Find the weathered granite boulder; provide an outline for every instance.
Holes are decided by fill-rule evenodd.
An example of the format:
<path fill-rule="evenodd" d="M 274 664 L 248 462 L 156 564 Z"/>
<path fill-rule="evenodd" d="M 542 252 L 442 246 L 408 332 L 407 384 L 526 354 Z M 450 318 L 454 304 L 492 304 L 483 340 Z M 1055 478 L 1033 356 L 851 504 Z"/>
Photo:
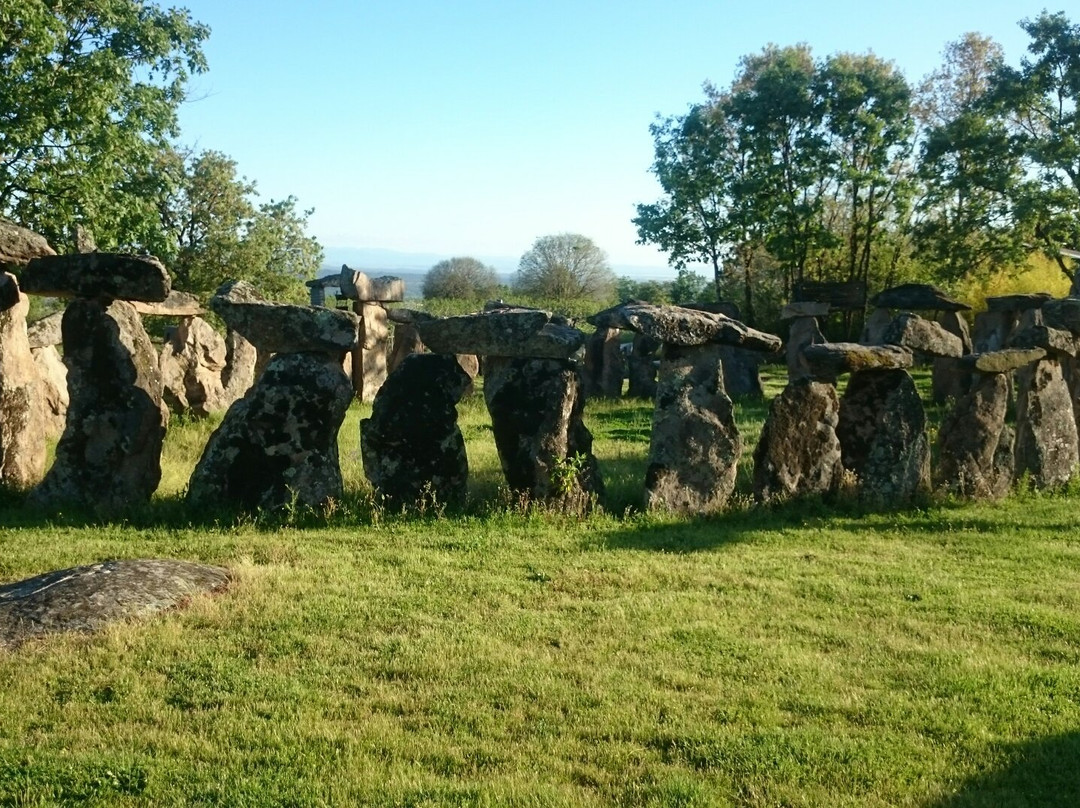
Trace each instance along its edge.
<path fill-rule="evenodd" d="M 681 347 L 668 344 L 665 348 L 660 367 L 646 476 L 646 504 L 648 508 L 686 513 L 708 513 L 723 509 L 733 490 L 742 444 L 734 419 L 732 402 L 724 390 L 722 362 L 717 345 Z"/>
<path fill-rule="evenodd" d="M 432 352 L 447 354 L 472 354 L 495 357 L 567 359 L 584 346 L 585 334 L 562 319 L 540 310 L 519 308 L 498 308 L 479 313 L 418 322 L 417 327 L 422 341 Z"/>
<path fill-rule="evenodd" d="M 748 349 L 772 353 L 780 350 L 782 342 L 777 336 L 756 330 L 722 314 L 700 311 L 680 306 L 662 306 L 641 302 L 631 302 L 618 305 L 600 312 L 588 318 L 588 322 L 598 328 L 628 329 L 651 337 L 667 345 L 692 346 L 714 343 L 740 346 Z"/>
<path fill-rule="evenodd" d="M 1018 317 L 1015 312 L 996 311 L 996 312 L 987 311 L 976 314 L 972 336 L 973 346 L 973 351 L 978 353 L 993 352 L 1006 347 L 1010 335 L 1017 325 Z"/>
<path fill-rule="evenodd" d="M 1006 496 L 1014 479 L 1013 432 L 1005 421 L 1011 392 L 1005 373 L 980 373 L 975 376 L 970 390 L 957 400 L 943 421 L 938 436 L 938 461 L 934 471 L 934 486 L 964 497 L 980 499 L 994 499 Z"/>
<path fill-rule="evenodd" d="M 662 343 L 643 334 L 635 334 L 631 346 L 631 351 L 627 359 L 627 373 L 628 379 L 627 396 L 632 398 L 652 400 L 655 396 L 656 390 L 656 380 L 659 361 L 658 353 L 662 347 Z"/>
<path fill-rule="evenodd" d="M 20 275 L 20 283 L 24 292 L 43 296 L 97 298 L 158 302 L 166 300 L 171 290 L 171 280 L 163 264 L 153 256 L 93 252 L 62 255 L 49 255 L 32 259 Z"/>
<path fill-rule="evenodd" d="M 359 324 L 355 314 L 340 310 L 262 301 L 257 291 L 245 281 L 229 281 L 222 285 L 210 300 L 210 308 L 232 329 L 238 332 L 254 345 L 260 353 L 295 353 L 312 351 L 343 352 L 349 350 L 356 344 Z"/>
<path fill-rule="evenodd" d="M 1018 348 L 1007 348 L 998 350 L 971 354 L 957 361 L 967 371 L 979 371 L 983 373 L 1005 373 L 1022 368 L 1044 358 L 1047 354 L 1045 350 L 1041 348 L 1022 349 Z"/>
<path fill-rule="evenodd" d="M 897 345 L 925 354 L 936 357 L 957 358 L 963 355 L 963 343 L 960 337 L 950 333 L 937 323 L 908 312 L 903 312 L 895 317 L 883 336 L 883 343 Z"/>
<path fill-rule="evenodd" d="M 393 338 L 391 352 L 387 360 L 387 373 L 392 374 L 409 355 L 423 353 L 426 349 L 415 326 L 410 323 L 401 323 L 395 322 L 393 329 Z"/>
<path fill-rule="evenodd" d="M 852 374 L 840 404 L 837 434 L 840 441 L 844 466 L 857 475 L 861 498 L 875 505 L 896 505 L 906 502 L 930 488 L 930 450 L 924 409 L 910 375 L 903 369 L 861 371 Z"/>
<path fill-rule="evenodd" d="M 231 406 L 218 429 L 212 434 L 190 480 L 187 500 L 195 506 L 238 505 L 246 510 L 273 509 L 292 504 L 321 508 L 329 499 L 340 499 L 343 492 L 337 445 L 338 432 L 352 397 L 352 387 L 336 356 L 321 352 L 276 354 L 249 393 Z"/>
<path fill-rule="evenodd" d="M 360 445 L 365 474 L 376 490 L 391 506 L 412 505 L 425 500 L 452 505 L 465 499 L 467 491 L 468 464 L 464 441 L 457 422 L 456 406 L 471 381 L 454 356 L 431 354 L 411 354 L 390 375 L 375 397 L 371 418 L 362 420 L 360 426 Z"/>
<path fill-rule="evenodd" d="M 63 318 L 63 342 L 70 403 L 65 429 L 56 447 L 55 461 L 42 482 L 32 493 L 32 500 L 47 507 L 73 504 L 112 512 L 149 499 L 161 477 L 160 458 L 168 413 L 160 398 L 161 380 L 155 351 L 138 315 L 130 303 L 117 300 L 106 306 L 103 301 L 77 298 L 68 305 Z"/>
<path fill-rule="evenodd" d="M 786 358 L 789 380 L 804 378 L 811 376 L 811 370 L 802 353 L 804 348 L 810 345 L 824 343 L 825 338 L 820 329 L 816 317 L 800 317 L 793 320 L 790 325 L 788 339 L 786 343 Z"/>
<path fill-rule="evenodd" d="M 761 398 L 764 394 L 759 369 L 766 355 L 762 351 L 751 350 L 737 346 L 719 345 L 717 353 L 722 362 L 725 392 L 732 399 L 753 398 Z"/>
<path fill-rule="evenodd" d="M 353 373 L 352 382 L 355 393 L 364 401 L 372 401 L 386 379 L 387 373 L 387 358 L 390 332 L 386 310 L 377 303 L 365 303 L 359 303 L 360 315 L 358 339 L 353 349 Z"/>
<path fill-rule="evenodd" d="M 626 363 L 621 348 L 620 331 L 616 329 L 598 329 L 585 340 L 583 376 L 585 395 L 589 398 L 621 398 Z"/>
<path fill-rule="evenodd" d="M 37 320 L 27 325 L 27 335 L 31 349 L 53 346 L 62 344 L 62 323 L 64 311 L 60 310 Z"/>
<path fill-rule="evenodd" d="M 900 346 L 892 345 L 864 345 L 857 343 L 820 343 L 806 346 L 803 350 L 803 356 L 812 377 L 820 380 L 833 381 L 841 374 L 867 370 L 905 369 L 913 365 L 913 357 L 911 351 Z"/>
<path fill-rule="evenodd" d="M 203 313 L 203 308 L 197 297 L 191 294 L 176 290 L 172 290 L 164 301 L 154 302 L 132 301 L 133 305 L 138 313 L 142 315 L 174 317 L 189 317 L 198 316 Z"/>
<path fill-rule="evenodd" d="M 29 307 L 29 299 L 24 295 L 19 295 L 17 284 L 12 276 L 2 273 L 15 289 L 18 300 L 16 304 L 0 313 L 0 485 L 17 489 L 26 489 L 39 482 L 45 470 L 46 456 L 46 424 L 38 371 L 34 362 L 27 336 L 26 317 Z"/>
<path fill-rule="evenodd" d="M 54 344 L 38 348 L 30 348 L 38 375 L 46 438 L 53 440 L 58 439 L 65 428 L 70 401 L 67 382 L 67 369 Z"/>
<path fill-rule="evenodd" d="M 910 310 L 958 311 L 970 310 L 970 306 L 947 296 L 942 290 L 930 284 L 908 283 L 884 290 L 871 298 L 871 302 L 875 307 L 884 308 Z"/>
<path fill-rule="evenodd" d="M 935 357 L 932 366 L 932 398 L 935 403 L 943 403 L 950 399 L 957 400 L 967 393 L 971 380 L 970 375 L 955 358 Z M 966 319 L 957 312 L 941 312 L 938 317 L 937 324 L 960 339 L 964 356 L 972 352 L 972 342 L 969 328 Z"/>
<path fill-rule="evenodd" d="M 534 499 L 560 499 L 585 507 L 591 497 L 603 497 L 603 485 L 592 449 L 592 437 L 582 420 L 584 398 L 580 372 L 571 360 L 486 357 L 484 372 L 484 394 L 504 475 L 510 488 L 527 494 Z"/>
<path fill-rule="evenodd" d="M 29 640 L 63 632 L 93 632 L 115 622 L 146 618 L 158 613 L 184 607 L 195 596 L 223 591 L 230 581 L 230 573 L 223 568 L 183 561 L 159 559 L 110 560 L 108 561 L 51 572 L 13 583 L 0 585 L 0 649 L 12 649 Z"/>
<path fill-rule="evenodd" d="M 990 297 L 986 297 L 987 310 L 993 312 L 1004 312 L 1017 313 L 1042 308 L 1045 303 L 1052 299 L 1052 294 L 1044 293 L 1019 294 Z"/>
<path fill-rule="evenodd" d="M 1064 356 L 1075 357 L 1080 349 L 1080 339 L 1070 331 L 1051 327 L 1042 324 L 1025 326 L 1014 331 L 1009 340 L 1009 347 L 1024 349 L 1042 348 L 1050 355 L 1060 358 Z"/>
<path fill-rule="evenodd" d="M 891 327 L 893 319 L 892 312 L 886 308 L 875 308 L 865 322 L 860 338 L 860 343 L 867 345 L 879 345 L 884 344 L 886 331 Z"/>
<path fill-rule="evenodd" d="M 1054 299 L 1045 301 L 1041 308 L 1044 322 L 1048 326 L 1066 330 L 1076 335 L 1080 335 L 1080 298 L 1071 297 L 1062 299 Z"/>
<path fill-rule="evenodd" d="M 1051 356 L 1017 371 L 1016 470 L 1018 475 L 1028 472 L 1034 484 L 1040 487 L 1051 487 L 1064 484 L 1071 478 L 1079 461 L 1077 427 L 1069 388 L 1064 379 L 1060 362 Z"/>
<path fill-rule="evenodd" d="M 35 232 L 20 226 L 6 219 L 0 218 L 0 272 L 7 272 L 20 269 L 33 259 L 39 257 L 55 255 L 55 250 L 50 246 L 45 238 Z"/>
<path fill-rule="evenodd" d="M 205 417 L 211 413 L 226 410 L 229 404 L 222 383 L 222 372 L 226 365 L 226 345 L 224 339 L 204 320 L 198 317 L 184 317 L 164 346 L 159 359 L 163 387 L 162 392 L 163 400 L 174 414 L 188 412 L 199 417 Z"/>
<path fill-rule="evenodd" d="M 387 276 L 372 278 L 362 271 L 350 269 L 347 265 L 343 265 L 341 271 L 338 285 L 340 294 L 344 298 L 365 302 L 398 302 L 404 299 L 405 286 L 403 280 L 397 277 Z"/>
<path fill-rule="evenodd" d="M 840 444 L 835 431 L 838 423 L 839 402 L 834 385 L 803 379 L 792 380 L 770 404 L 769 414 L 754 453 L 754 494 L 759 501 L 832 492 L 838 486 L 843 470 Z"/>
<path fill-rule="evenodd" d="M 228 329 L 225 336 L 226 358 L 221 380 L 226 407 L 243 397 L 253 385 L 257 377 L 255 371 L 258 360 L 258 352 L 254 345 L 233 329 Z"/>

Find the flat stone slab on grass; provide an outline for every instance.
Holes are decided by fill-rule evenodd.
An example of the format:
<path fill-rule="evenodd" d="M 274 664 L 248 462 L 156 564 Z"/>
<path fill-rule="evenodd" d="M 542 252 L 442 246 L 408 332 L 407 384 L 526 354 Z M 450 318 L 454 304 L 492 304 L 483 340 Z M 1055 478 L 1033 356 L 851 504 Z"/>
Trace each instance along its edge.
<path fill-rule="evenodd" d="M 103 298 L 147 302 L 161 302 L 166 300 L 171 290 L 171 280 L 163 264 L 157 257 L 131 254 L 94 252 L 39 257 L 30 261 L 20 275 L 20 284 L 24 293 L 44 296 L 65 297 Z"/>
<path fill-rule="evenodd" d="M 588 318 L 588 322 L 598 328 L 610 328 L 627 329 L 653 338 L 665 344 L 686 347 L 715 343 L 737 346 L 752 350 L 774 353 L 781 349 L 782 340 L 777 336 L 756 330 L 722 314 L 706 312 L 677 306 L 662 306 L 641 302 L 632 302 L 609 308 Z"/>
<path fill-rule="evenodd" d="M 955 311 L 970 311 L 970 306 L 947 296 L 944 291 L 930 284 L 909 283 L 900 285 L 880 292 L 871 299 L 872 306 L 883 308 L 914 310 Z"/>
<path fill-rule="evenodd" d="M 813 377 L 821 379 L 834 379 L 840 374 L 866 370 L 907 369 L 913 365 L 913 354 L 906 348 L 895 345 L 864 345 L 857 343 L 819 343 L 806 346 L 803 350 L 803 356 Z"/>
<path fill-rule="evenodd" d="M 546 311 L 522 308 L 500 308 L 473 314 L 449 317 L 415 323 L 422 342 L 432 353 L 449 354 L 473 354 L 481 356 L 518 358 L 567 359 L 581 349 L 585 341 L 584 333 Z"/>
<path fill-rule="evenodd" d="M 50 572 L 17 582 L 0 586 L 0 648 L 13 648 L 30 639 L 63 632 L 93 632 L 113 622 L 145 618 L 163 611 L 184 606 L 193 596 L 218 592 L 226 588 L 231 574 L 224 568 L 184 561 L 160 559 L 137 559 L 133 560 L 115 560 Z"/>

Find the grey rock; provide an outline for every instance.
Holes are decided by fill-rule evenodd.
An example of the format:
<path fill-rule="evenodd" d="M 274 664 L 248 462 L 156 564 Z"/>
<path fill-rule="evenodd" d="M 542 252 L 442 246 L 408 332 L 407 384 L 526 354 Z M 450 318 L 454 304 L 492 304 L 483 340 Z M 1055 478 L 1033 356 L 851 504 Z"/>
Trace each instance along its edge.
<path fill-rule="evenodd" d="M 627 359 L 627 373 L 628 379 L 627 396 L 632 398 L 652 400 L 655 396 L 656 390 L 656 382 L 659 360 L 658 353 L 662 346 L 661 342 L 642 334 L 635 334 L 633 340 L 630 353 Z"/>
<path fill-rule="evenodd" d="M 618 305 L 595 314 L 587 320 L 597 328 L 610 328 L 627 329 L 644 334 L 665 344 L 679 346 L 694 346 L 709 343 L 722 343 L 770 353 L 780 351 L 783 342 L 777 336 L 756 330 L 722 314 L 699 311 L 680 306 L 662 306 L 641 302 L 632 302 Z"/>
<path fill-rule="evenodd" d="M 971 371 L 955 359 L 938 357 L 933 360 L 932 369 L 932 397 L 934 402 L 941 404 L 951 399 L 957 400 L 967 393 L 971 382 Z M 960 338 L 964 355 L 970 354 L 973 348 L 969 327 L 965 318 L 959 312 L 942 312 L 937 319 L 938 324 L 948 332 Z"/>
<path fill-rule="evenodd" d="M 957 358 L 963 355 L 963 343 L 960 337 L 950 333 L 937 323 L 908 312 L 904 312 L 896 316 L 883 336 L 883 343 L 897 345 L 931 356 L 951 358 Z"/>
<path fill-rule="evenodd" d="M 388 320 L 395 324 L 402 324 L 415 326 L 416 323 L 430 321 L 438 319 L 436 316 L 429 313 L 417 310 L 399 307 L 387 309 Z"/>
<path fill-rule="evenodd" d="M 758 501 L 828 493 L 837 488 L 843 471 L 840 443 L 835 431 L 838 423 L 839 402 L 834 385 L 803 379 L 792 380 L 771 403 L 768 416 L 754 454 L 754 493 Z"/>
<path fill-rule="evenodd" d="M 152 302 L 132 301 L 134 307 L 140 315 L 145 315 L 171 317 L 187 317 L 198 316 L 203 313 L 203 308 L 197 297 L 191 294 L 179 291 L 174 289 L 170 292 L 165 300 L 160 302 Z"/>
<path fill-rule="evenodd" d="M 132 300 L 151 302 L 165 301 L 171 290 L 171 280 L 163 264 L 153 256 L 95 252 L 63 255 L 48 255 L 32 259 L 20 275 L 20 282 L 24 293 L 46 296 L 75 297 Z"/>
<path fill-rule="evenodd" d="M 4 272 L 0 272 L 0 313 L 4 312 L 17 305 L 21 298 L 21 293 L 14 275 Z"/>
<path fill-rule="evenodd" d="M 58 439 L 62 434 L 65 427 L 70 401 L 67 382 L 67 370 L 54 344 L 38 348 L 32 348 L 31 351 L 38 374 L 46 437 L 52 440 Z"/>
<path fill-rule="evenodd" d="M 823 302 L 789 302 L 782 308 L 780 318 L 782 320 L 809 318 L 814 318 L 827 316 L 830 310 L 830 304 Z"/>
<path fill-rule="evenodd" d="M 1041 348 L 1022 349 L 1018 348 L 1007 348 L 1000 350 L 971 354 L 957 361 L 960 366 L 970 371 L 976 371 L 987 374 L 1006 373 L 1019 369 L 1038 361 L 1047 355 L 1045 350 Z"/>
<path fill-rule="evenodd" d="M 13 270 L 17 271 L 27 264 L 31 259 L 55 254 L 55 250 L 50 246 L 45 238 L 35 232 L 20 226 L 6 219 L 0 218 L 0 271 L 5 272 Z"/>
<path fill-rule="evenodd" d="M 387 361 L 387 371 L 390 375 L 398 368 L 407 356 L 425 352 L 425 347 L 415 326 L 411 323 L 395 321 L 391 319 L 394 323 L 392 344 L 392 348 Z"/>
<path fill-rule="evenodd" d="M 61 310 L 35 321 L 27 326 L 27 334 L 31 348 L 39 348 L 58 345 L 62 344 L 62 329 L 63 311 Z"/>
<path fill-rule="evenodd" d="M 753 398 L 761 398 L 764 394 L 760 377 L 759 368 L 765 356 L 762 352 L 730 345 L 719 345 L 717 353 L 722 363 L 725 391 L 732 399 Z"/>
<path fill-rule="evenodd" d="M 825 339 L 819 327 L 815 317 L 800 317 L 793 320 L 790 325 L 788 339 L 786 343 L 786 358 L 789 381 L 810 376 L 811 370 L 802 353 L 804 348 L 810 345 L 824 343 Z"/>
<path fill-rule="evenodd" d="M 987 312 L 977 313 L 974 319 L 974 327 L 972 337 L 974 352 L 979 353 L 993 352 L 1005 348 L 1010 335 L 1016 326 L 1019 318 L 1015 312 Z"/>
<path fill-rule="evenodd" d="M 226 588 L 231 579 L 227 569 L 184 561 L 156 559 L 110 560 L 109 561 L 50 572 L 10 584 L 0 585 L 0 648 L 12 649 L 29 640 L 63 632 L 93 632 L 115 622 L 147 618 L 158 613 L 184 607 L 195 596 L 219 592 Z"/>
<path fill-rule="evenodd" d="M 350 269 L 347 265 L 343 265 L 340 275 L 339 284 L 339 290 L 342 297 L 363 302 L 398 302 L 404 299 L 405 287 L 404 282 L 401 278 L 390 276 L 372 278 L 362 271 Z"/>
<path fill-rule="evenodd" d="M 738 460 L 741 454 L 742 442 L 734 420 L 733 405 L 724 388 L 722 362 L 717 345 L 682 347 L 666 345 L 660 367 L 646 476 L 646 506 L 651 509 L 688 513 L 708 513 L 718 511 L 725 506 L 734 488 Z"/>
<path fill-rule="evenodd" d="M 585 342 L 583 377 L 585 395 L 589 398 L 606 398 L 617 399 L 621 397 L 626 362 L 621 349 L 620 331 L 616 329 L 597 329 Z"/>
<path fill-rule="evenodd" d="M 228 406 L 243 397 L 254 384 L 256 377 L 255 371 L 258 360 L 258 352 L 254 345 L 233 329 L 228 329 L 225 336 L 226 360 L 221 379 L 224 396 L 224 403 Z"/>
<path fill-rule="evenodd" d="M 55 461 L 31 497 L 37 503 L 51 507 L 72 504 L 108 511 L 119 511 L 135 503 L 148 501 L 161 477 L 160 458 L 168 412 L 160 400 L 161 381 L 156 353 L 139 317 L 130 303 L 117 300 L 107 306 L 100 300 L 78 298 L 69 303 L 63 318 L 63 340 L 70 404 L 65 428 L 56 448 Z"/>
<path fill-rule="evenodd" d="M 875 308 L 864 324 L 863 332 L 860 337 L 860 343 L 867 345 L 884 345 L 886 332 L 892 324 L 893 316 L 890 310 L 886 308 Z"/>
<path fill-rule="evenodd" d="M 970 310 L 970 306 L 947 296 L 944 291 L 930 284 L 909 283 L 900 285 L 883 291 L 871 298 L 871 302 L 875 307 L 908 310 L 958 311 Z"/>
<path fill-rule="evenodd" d="M 0 313 L 0 485 L 16 489 L 26 489 L 38 483 L 45 471 L 46 455 L 46 424 L 42 396 L 42 388 L 27 336 L 26 315 L 29 308 L 29 299 L 24 295 L 20 295 L 17 304 Z M 7 276 L 18 293 L 18 287 L 13 278 Z"/>
<path fill-rule="evenodd" d="M 295 504 L 316 508 L 342 496 L 343 486 L 338 455 L 337 435 L 352 397 L 352 387 L 337 358 L 322 352 L 278 354 L 271 359 L 261 377 L 246 395 L 230 407 L 220 426 L 211 436 L 190 480 L 187 498 L 193 506 L 239 506 L 245 510 L 272 509 Z"/>
<path fill-rule="evenodd" d="M 993 312 L 1020 312 L 1040 308 L 1053 297 L 1048 293 L 1034 293 L 1032 294 L 1019 294 L 991 297 L 986 297 L 987 310 Z"/>
<path fill-rule="evenodd" d="M 1010 490 L 1013 480 L 1013 432 L 1005 423 L 1011 390 L 1006 375 L 998 373 L 978 376 L 967 394 L 959 398 L 942 422 L 938 437 L 938 462 L 934 472 L 934 486 L 966 498 L 995 499 L 1005 496 Z"/>
<path fill-rule="evenodd" d="M 913 357 L 911 351 L 900 346 L 892 345 L 864 345 L 857 343 L 821 343 L 806 346 L 803 350 L 803 357 L 813 377 L 822 380 L 831 381 L 841 374 L 867 370 L 905 369 L 913 365 Z"/>
<path fill-rule="evenodd" d="M 1052 327 L 1066 330 L 1076 335 L 1080 335 L 1080 298 L 1071 297 L 1067 298 L 1047 300 L 1042 306 L 1042 311 L 1045 324 Z"/>
<path fill-rule="evenodd" d="M 1010 347 L 1022 349 L 1043 348 L 1048 355 L 1060 357 L 1065 356 L 1076 357 L 1080 348 L 1080 339 L 1070 331 L 1049 327 L 1045 325 L 1031 325 L 1014 331 L 1009 339 Z"/>
<path fill-rule="evenodd" d="M 1076 422 L 1070 392 L 1064 378 L 1060 361 L 1049 357 L 1017 371 L 1016 474 L 1030 473 L 1033 483 L 1040 487 L 1052 487 L 1065 484 L 1072 476 L 1080 459 Z"/>
<path fill-rule="evenodd" d="M 422 341 L 432 352 L 446 354 L 473 354 L 492 357 L 566 359 L 582 348 L 586 337 L 581 331 L 568 325 L 544 311 L 520 308 L 501 308 L 474 314 L 443 318 L 437 320 L 416 323 Z"/>
<path fill-rule="evenodd" d="M 353 349 L 353 369 L 352 382 L 355 393 L 364 401 L 372 401 L 386 379 L 390 331 L 386 311 L 379 303 L 360 303 L 359 337 Z"/>
<path fill-rule="evenodd" d="M 463 501 L 467 492 L 468 464 L 464 441 L 457 422 L 456 405 L 472 381 L 454 356 L 431 354 L 410 354 L 389 377 L 375 396 L 371 418 L 360 421 L 360 442 L 364 471 L 377 492 L 393 506 L 413 505 L 427 498 L 441 504 L 454 504 Z"/>
<path fill-rule="evenodd" d="M 162 348 L 159 363 L 163 384 L 162 397 L 172 413 L 190 413 L 198 417 L 205 417 L 212 413 L 226 410 L 231 402 L 227 401 L 222 383 L 222 372 L 226 365 L 226 347 L 224 339 L 204 320 L 198 317 L 185 317 Z"/>

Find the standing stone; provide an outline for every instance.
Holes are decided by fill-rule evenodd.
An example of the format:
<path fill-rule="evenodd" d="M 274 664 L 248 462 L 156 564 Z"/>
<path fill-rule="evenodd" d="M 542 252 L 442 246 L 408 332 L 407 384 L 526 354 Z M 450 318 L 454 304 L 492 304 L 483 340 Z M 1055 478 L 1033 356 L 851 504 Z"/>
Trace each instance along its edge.
<path fill-rule="evenodd" d="M 409 355 L 423 353 L 425 347 L 414 324 L 394 321 L 393 336 L 391 353 L 387 361 L 387 371 L 388 375 L 393 373 Z"/>
<path fill-rule="evenodd" d="M 511 489 L 527 493 L 533 499 L 564 498 L 583 506 L 591 496 L 603 497 L 603 485 L 592 449 L 592 437 L 582 420 L 584 401 L 580 372 L 572 360 L 487 357 L 485 361 L 484 394 L 504 475 Z"/>
<path fill-rule="evenodd" d="M 732 401 L 725 393 L 721 357 L 715 345 L 682 348 L 667 344 L 660 367 L 646 476 L 646 504 L 648 508 L 688 513 L 709 513 L 723 508 L 733 490 L 742 444 L 734 419 Z"/>
<path fill-rule="evenodd" d="M 632 349 L 627 361 L 628 375 L 628 386 L 627 393 L 628 397 L 633 398 L 652 400 L 655 396 L 658 359 L 657 354 L 661 347 L 661 343 L 656 339 L 640 333 L 636 333 L 633 338 Z"/>
<path fill-rule="evenodd" d="M 260 379 L 243 398 L 232 405 L 218 429 L 211 436 L 189 482 L 188 501 L 197 506 L 238 505 L 247 510 L 274 509 L 293 503 L 318 508 L 331 499 L 340 499 L 344 491 L 338 456 L 337 435 L 352 397 L 352 388 L 336 354 L 321 352 L 280 353 L 271 359 Z"/>
<path fill-rule="evenodd" d="M 363 401 L 373 401 L 377 392 L 385 381 L 387 374 L 387 347 L 389 340 L 389 329 L 386 311 L 379 303 L 365 303 L 360 304 L 361 311 L 360 334 L 355 350 L 360 352 L 360 362 L 361 378 L 353 378 L 354 389 Z M 354 374 L 358 365 L 354 359 Z"/>
<path fill-rule="evenodd" d="M 54 345 L 31 349 L 38 375 L 46 435 L 48 439 L 57 440 L 64 431 L 70 401 L 68 392 L 67 369 Z"/>
<path fill-rule="evenodd" d="M 784 498 L 832 492 L 839 483 L 843 469 L 840 444 L 835 431 L 838 423 L 839 402 L 834 385 L 803 378 L 790 382 L 771 403 L 768 417 L 754 453 L 754 493 L 757 500 L 764 501 L 777 497 Z"/>
<path fill-rule="evenodd" d="M 54 464 L 33 493 L 33 500 L 43 505 L 74 504 L 112 511 L 148 500 L 156 488 L 161 477 L 160 456 L 168 413 L 160 398 L 161 382 L 155 350 L 132 304 L 117 300 L 106 307 L 100 300 L 77 298 L 68 305 L 63 318 L 63 342 L 70 400 L 67 423 L 58 444 Z"/>
<path fill-rule="evenodd" d="M 29 298 L 19 293 L 17 284 L 11 275 L 2 272 L 1 276 L 15 289 L 16 303 L 0 313 L 0 485 L 17 489 L 26 489 L 38 483 L 45 471 L 46 455 L 46 432 L 45 413 L 42 400 L 42 388 L 27 336 L 26 316 L 29 308 Z"/>
<path fill-rule="evenodd" d="M 226 355 L 225 366 L 222 371 L 223 403 L 227 407 L 244 396 L 252 386 L 257 378 L 255 372 L 258 356 L 255 346 L 234 329 L 228 329 L 225 338 Z"/>
<path fill-rule="evenodd" d="M 794 380 L 811 376 L 810 368 L 802 354 L 803 349 L 808 345 L 824 343 L 825 339 L 815 317 L 798 317 L 791 321 L 786 349 L 786 357 L 789 380 Z"/>
<path fill-rule="evenodd" d="M 586 339 L 583 375 L 585 395 L 590 398 L 620 398 L 622 394 L 622 386 L 625 373 L 625 362 L 621 351 L 620 330 L 612 328 L 597 328 L 595 332 Z"/>
<path fill-rule="evenodd" d="M 865 322 L 860 342 L 865 345 L 880 345 L 884 343 L 884 336 L 891 325 L 893 318 L 888 308 L 875 308 Z"/>
<path fill-rule="evenodd" d="M 473 354 L 457 354 L 456 359 L 460 367 L 469 376 L 469 382 L 464 391 L 461 397 L 471 396 L 475 390 L 475 380 L 480 374 L 480 370 L 481 366 L 479 357 Z"/>
<path fill-rule="evenodd" d="M 171 339 L 167 340 L 160 355 L 160 365 L 163 383 L 162 397 L 173 413 L 189 412 L 200 417 L 205 417 L 211 413 L 228 409 L 221 379 L 226 363 L 226 343 L 206 321 L 198 317 L 185 317 L 176 329 Z"/>
<path fill-rule="evenodd" d="M 930 454 L 924 409 L 912 379 L 904 369 L 858 371 L 852 374 L 841 402 L 837 432 L 840 441 L 844 466 L 858 475 L 861 497 L 876 505 L 901 504 L 930 489 Z"/>
<path fill-rule="evenodd" d="M 969 392 L 957 399 L 953 407 L 943 420 L 938 437 L 938 462 L 934 472 L 934 485 L 963 497 L 982 499 L 1003 497 L 1009 492 L 1013 479 L 1013 433 L 1006 423 L 1010 391 L 1007 376 L 1002 373 L 983 374 L 977 372 Z"/>
<path fill-rule="evenodd" d="M 1060 362 L 1050 356 L 1017 372 L 1018 399 L 1017 403 L 1016 474 L 1030 473 L 1034 484 L 1040 487 L 1053 487 L 1068 482 L 1075 470 L 1078 462 L 1078 447 L 1077 428 L 1069 389 L 1064 379 Z"/>
<path fill-rule="evenodd" d="M 758 368 L 765 357 L 762 352 L 734 346 L 720 345 L 717 350 L 722 363 L 725 391 L 728 396 L 734 399 L 747 397 L 762 398 L 764 394 Z"/>
<path fill-rule="evenodd" d="M 467 492 L 468 465 L 464 441 L 457 422 L 456 405 L 471 381 L 454 356 L 430 354 L 412 354 L 390 375 L 375 396 L 371 418 L 360 421 L 360 442 L 364 471 L 374 487 L 392 506 L 413 505 L 427 498 L 441 504 L 454 504 L 464 500 Z"/>
<path fill-rule="evenodd" d="M 964 370 L 962 364 L 949 357 L 935 357 L 932 366 L 932 397 L 934 402 L 940 404 L 950 399 L 958 400 L 967 393 L 972 381 L 970 374 Z M 958 312 L 949 311 L 940 313 L 937 322 L 944 330 L 956 336 L 961 340 L 962 354 L 967 355 L 972 352 L 973 345 L 969 327 L 965 318 Z"/>
<path fill-rule="evenodd" d="M 976 314 L 974 321 L 974 327 L 972 335 L 973 351 L 977 353 L 982 353 L 998 351 L 1006 347 L 1009 336 L 1017 324 L 1018 316 L 1015 312 L 1005 311 L 987 311 Z"/>

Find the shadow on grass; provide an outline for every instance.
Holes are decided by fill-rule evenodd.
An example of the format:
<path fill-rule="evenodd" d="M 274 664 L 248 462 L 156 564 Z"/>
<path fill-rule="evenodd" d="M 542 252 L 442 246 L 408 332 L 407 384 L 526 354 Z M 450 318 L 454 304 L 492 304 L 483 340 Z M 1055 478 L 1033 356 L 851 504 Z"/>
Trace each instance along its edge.
<path fill-rule="evenodd" d="M 1027 808 L 1075 808 L 1080 802 L 1080 732 L 1073 732 L 1015 745 L 1007 750 L 1008 763 L 1002 768 L 974 777 L 960 785 L 954 793 L 928 804 L 926 808 Z"/>

